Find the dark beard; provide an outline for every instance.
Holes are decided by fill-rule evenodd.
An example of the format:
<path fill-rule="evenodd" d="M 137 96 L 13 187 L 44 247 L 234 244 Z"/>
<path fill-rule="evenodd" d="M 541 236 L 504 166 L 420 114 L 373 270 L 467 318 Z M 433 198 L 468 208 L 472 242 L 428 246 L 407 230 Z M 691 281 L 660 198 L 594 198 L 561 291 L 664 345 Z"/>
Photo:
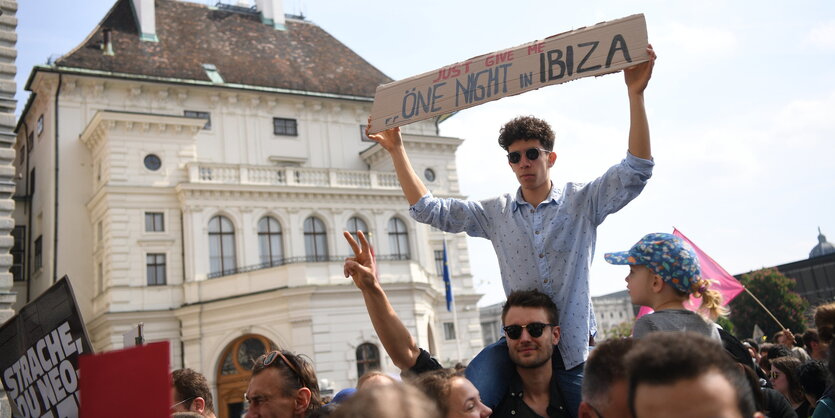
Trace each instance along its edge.
<path fill-rule="evenodd" d="M 531 364 L 524 364 L 516 359 L 514 355 L 510 355 L 511 359 L 515 366 L 520 367 L 526 369 L 535 369 L 541 367 L 547 363 L 553 357 L 553 346 L 547 356 L 543 356 L 543 359 Z"/>

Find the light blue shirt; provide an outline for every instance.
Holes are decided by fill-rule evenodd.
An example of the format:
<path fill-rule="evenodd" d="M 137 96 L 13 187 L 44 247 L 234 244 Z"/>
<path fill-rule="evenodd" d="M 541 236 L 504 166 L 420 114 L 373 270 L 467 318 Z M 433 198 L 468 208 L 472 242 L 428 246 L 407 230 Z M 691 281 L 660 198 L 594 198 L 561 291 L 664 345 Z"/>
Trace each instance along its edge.
<path fill-rule="evenodd" d="M 409 209 L 414 220 L 451 233 L 466 232 L 469 236 L 491 239 L 498 258 L 503 285 L 506 295 L 515 290 L 538 290 L 550 296 L 558 308 L 561 328 L 560 351 L 567 370 L 583 363 L 587 357 L 589 337 L 597 332 L 589 290 L 589 270 L 595 249 L 596 229 L 608 215 L 617 211 L 641 193 L 651 175 L 654 162 L 636 157 L 627 152 L 627 157 L 620 163 L 612 167 L 602 176 L 587 184 L 567 183 L 562 190 L 552 186 L 550 195 L 536 208 L 522 199 L 521 187 L 514 196 L 507 194 L 494 198 L 480 201 L 436 198 L 428 193 Z"/>

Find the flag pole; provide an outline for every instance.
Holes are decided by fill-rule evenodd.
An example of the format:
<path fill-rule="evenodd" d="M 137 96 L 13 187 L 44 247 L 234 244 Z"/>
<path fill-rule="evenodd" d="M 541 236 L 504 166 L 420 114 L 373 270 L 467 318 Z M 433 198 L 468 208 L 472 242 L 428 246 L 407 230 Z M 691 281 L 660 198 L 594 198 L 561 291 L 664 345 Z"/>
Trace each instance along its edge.
<path fill-rule="evenodd" d="M 455 342 L 458 361 L 462 362 L 462 356 L 460 344 L 460 337 L 462 334 L 458 326 L 458 320 L 455 299 L 454 295 L 452 295 L 451 286 L 451 273 L 449 272 L 447 252 L 447 247 L 446 232 L 443 232 L 444 260 L 444 269 L 447 274 L 445 278 L 449 282 L 445 283 L 445 288 L 449 295 L 451 300 L 451 308 L 453 316 L 453 325 L 455 332 Z"/>
<path fill-rule="evenodd" d="M 751 292 L 749 291 L 747 287 L 743 286 L 744 291 L 748 294 L 758 303 L 775 322 L 779 325 L 781 329 L 785 330 L 786 329 L 780 321 L 771 313 L 769 309 L 765 307 L 763 303 Z"/>

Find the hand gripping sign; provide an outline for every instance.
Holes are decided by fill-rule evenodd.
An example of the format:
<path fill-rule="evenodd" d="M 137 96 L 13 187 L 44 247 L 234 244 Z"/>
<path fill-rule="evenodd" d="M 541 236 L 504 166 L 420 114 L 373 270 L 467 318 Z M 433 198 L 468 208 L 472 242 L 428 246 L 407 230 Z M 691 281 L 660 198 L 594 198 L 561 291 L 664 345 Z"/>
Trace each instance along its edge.
<path fill-rule="evenodd" d="M 649 60 L 646 48 L 648 44 L 645 18 L 643 13 L 563 33 L 517 47 L 479 56 L 410 78 L 378 86 L 372 108 L 370 134 L 467 108 L 505 97 L 519 94 L 549 85 L 562 83 L 584 77 L 602 75 L 618 71 Z"/>

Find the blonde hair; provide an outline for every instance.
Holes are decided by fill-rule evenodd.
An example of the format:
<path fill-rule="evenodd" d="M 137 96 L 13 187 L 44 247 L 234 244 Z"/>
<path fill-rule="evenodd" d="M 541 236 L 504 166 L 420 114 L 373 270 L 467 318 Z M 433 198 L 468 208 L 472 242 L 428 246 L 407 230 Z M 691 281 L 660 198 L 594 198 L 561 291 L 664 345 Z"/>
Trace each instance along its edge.
<path fill-rule="evenodd" d="M 717 318 L 727 316 L 728 310 L 722 304 L 723 300 L 720 292 L 714 289 L 710 289 L 711 281 L 703 278 L 694 278 L 688 294 L 677 290 L 677 292 L 684 301 L 691 296 L 702 299 L 701 303 L 699 307 L 699 312 L 706 316 L 714 322 Z"/>

